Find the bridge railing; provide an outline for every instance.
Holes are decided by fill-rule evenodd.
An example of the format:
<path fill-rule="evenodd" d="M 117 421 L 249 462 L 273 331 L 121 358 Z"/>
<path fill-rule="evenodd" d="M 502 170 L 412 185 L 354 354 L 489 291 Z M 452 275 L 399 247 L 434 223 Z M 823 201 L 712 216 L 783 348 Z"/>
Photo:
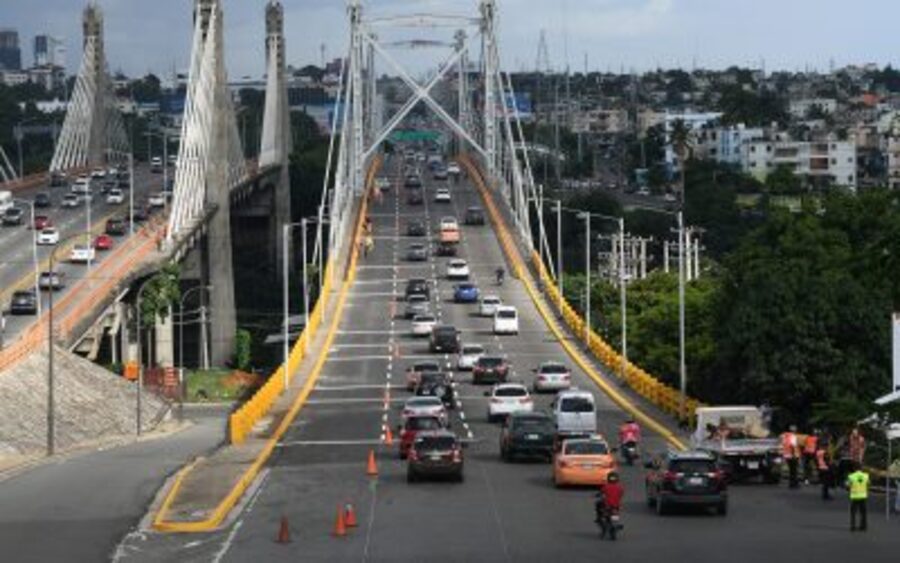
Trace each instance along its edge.
<path fill-rule="evenodd" d="M 333 270 L 336 266 L 339 256 L 330 256 L 324 271 L 324 284 L 318 300 L 310 314 L 305 327 L 289 353 L 287 367 L 283 364 L 271 375 L 266 383 L 245 403 L 230 416 L 229 434 L 232 445 L 243 443 L 259 421 L 268 415 L 276 401 L 295 376 L 301 363 L 307 356 L 307 346 L 315 337 L 324 317 L 322 309 L 328 306 L 328 299 L 333 287 Z M 350 252 L 347 273 L 353 272 L 356 264 L 359 250 L 356 242 L 360 237 L 366 212 L 367 198 L 365 197 L 355 226 Z M 368 171 L 366 179 L 367 190 L 370 190 L 381 163 L 380 159 L 376 159 Z M 328 352 L 319 350 L 320 354 Z"/>
<path fill-rule="evenodd" d="M 694 398 L 686 397 L 682 408 L 682 400 L 680 391 L 664 383 L 632 362 L 627 362 L 623 373 L 621 355 L 598 334 L 591 328 L 588 338 L 587 346 L 595 358 L 620 380 L 625 382 L 636 393 L 663 411 L 681 420 L 688 420 L 697 407 L 702 406 L 701 402 Z M 582 336 L 585 332 L 585 321 L 559 291 L 555 280 L 551 276 L 538 251 L 531 250 L 531 262 L 549 301 L 557 310 L 562 319 L 574 334 Z M 479 166 L 467 155 L 462 155 L 459 160 L 465 166 L 476 186 L 481 191 L 489 213 L 496 226 L 503 226 L 504 220 L 494 204 L 486 181 Z M 515 245 L 505 228 L 500 235 L 502 245 Z M 517 264 L 512 265 L 519 275 L 523 275 L 527 272 L 520 271 Z"/>

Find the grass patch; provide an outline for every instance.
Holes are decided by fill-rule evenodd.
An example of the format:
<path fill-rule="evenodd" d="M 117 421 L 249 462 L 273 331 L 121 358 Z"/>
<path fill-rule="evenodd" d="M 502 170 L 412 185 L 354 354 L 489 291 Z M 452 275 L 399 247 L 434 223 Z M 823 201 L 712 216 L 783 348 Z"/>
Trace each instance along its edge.
<path fill-rule="evenodd" d="M 243 399 L 262 384 L 262 378 L 258 375 L 237 371 L 219 369 L 207 370 L 188 371 L 185 376 L 186 384 L 186 402 L 229 402 Z"/>

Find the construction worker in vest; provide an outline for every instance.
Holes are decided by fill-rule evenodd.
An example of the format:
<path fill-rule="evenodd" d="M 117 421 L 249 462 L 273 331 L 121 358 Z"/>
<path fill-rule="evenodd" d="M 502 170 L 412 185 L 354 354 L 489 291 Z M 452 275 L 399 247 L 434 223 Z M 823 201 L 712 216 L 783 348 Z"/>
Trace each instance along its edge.
<path fill-rule="evenodd" d="M 829 442 L 826 436 L 822 436 L 817 442 L 815 454 L 815 462 L 821 487 L 822 500 L 832 500 L 830 493 L 833 481 L 832 464 L 832 460 L 828 450 Z"/>
<path fill-rule="evenodd" d="M 803 450 L 802 454 L 804 473 L 805 484 L 809 485 L 813 477 L 813 472 L 816 460 L 816 454 L 818 438 L 818 430 L 814 430 L 806 436 L 803 445 Z"/>
<path fill-rule="evenodd" d="M 855 426 L 848 437 L 848 443 L 849 455 L 852 462 L 857 464 L 861 467 L 863 465 L 866 446 L 866 441 L 858 426 Z"/>
<path fill-rule="evenodd" d="M 862 470 L 861 465 L 854 463 L 853 465 L 854 471 L 847 477 L 846 484 L 849 490 L 850 504 L 850 528 L 851 532 L 857 530 L 866 531 L 867 527 L 867 504 L 869 481 L 869 476 L 866 472 Z M 856 524 L 857 518 L 858 513 L 860 518 L 860 524 L 858 528 Z"/>
<path fill-rule="evenodd" d="M 782 434 L 781 440 L 782 448 L 782 455 L 788 466 L 789 472 L 789 488 L 794 489 L 799 488 L 798 468 L 800 453 L 796 431 L 797 429 L 795 425 L 791 425 L 788 431 Z"/>

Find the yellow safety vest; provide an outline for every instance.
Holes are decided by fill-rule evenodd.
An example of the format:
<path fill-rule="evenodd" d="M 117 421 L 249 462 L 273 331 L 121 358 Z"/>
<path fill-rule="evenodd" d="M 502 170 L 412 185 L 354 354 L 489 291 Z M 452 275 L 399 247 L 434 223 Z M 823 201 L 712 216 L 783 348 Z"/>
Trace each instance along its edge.
<path fill-rule="evenodd" d="M 868 491 L 869 477 L 867 473 L 860 471 L 856 471 L 848 476 L 847 480 L 849 484 L 851 500 L 863 500 L 867 499 Z"/>

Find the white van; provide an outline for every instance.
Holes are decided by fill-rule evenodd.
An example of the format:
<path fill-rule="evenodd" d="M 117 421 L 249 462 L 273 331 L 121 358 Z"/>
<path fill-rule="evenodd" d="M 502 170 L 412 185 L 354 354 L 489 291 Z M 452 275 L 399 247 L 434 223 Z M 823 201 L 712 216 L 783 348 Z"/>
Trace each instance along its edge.
<path fill-rule="evenodd" d="M 551 406 L 558 434 L 593 434 L 597 432 L 596 406 L 593 395 L 587 391 L 575 389 L 570 389 L 559 392 Z"/>
<path fill-rule="evenodd" d="M 6 213 L 6 210 L 12 208 L 14 204 L 12 192 L 3 190 L 5 191 L 0 191 L 0 214 Z"/>
<path fill-rule="evenodd" d="M 494 325 L 493 329 L 495 334 L 519 334 L 519 326 L 517 308 L 510 306 L 499 306 L 495 308 L 494 321 Z"/>

